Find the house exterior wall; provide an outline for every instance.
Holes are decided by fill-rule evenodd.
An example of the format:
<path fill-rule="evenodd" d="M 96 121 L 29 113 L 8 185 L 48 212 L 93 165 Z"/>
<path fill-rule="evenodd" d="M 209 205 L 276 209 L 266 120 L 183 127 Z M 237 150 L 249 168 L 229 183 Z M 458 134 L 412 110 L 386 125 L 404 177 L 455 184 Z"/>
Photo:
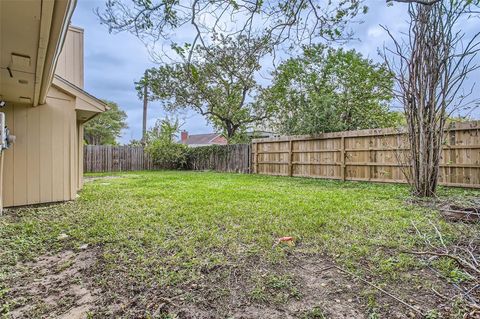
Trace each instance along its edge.
<path fill-rule="evenodd" d="M 16 141 L 12 148 L 4 151 L 3 202 L 4 207 L 71 200 L 75 198 L 79 184 L 79 176 L 80 172 L 78 162 L 81 147 L 79 145 L 79 125 L 76 118 L 75 103 L 75 98 L 51 87 L 48 93 L 46 104 L 36 107 L 27 104 L 9 103 L 7 107 L 1 110 L 6 113 L 6 121 L 11 131 L 16 137 Z"/>
<path fill-rule="evenodd" d="M 65 40 L 63 48 L 58 60 L 55 73 L 64 79 L 82 89 L 84 88 L 84 32 L 81 28 L 70 26 Z"/>

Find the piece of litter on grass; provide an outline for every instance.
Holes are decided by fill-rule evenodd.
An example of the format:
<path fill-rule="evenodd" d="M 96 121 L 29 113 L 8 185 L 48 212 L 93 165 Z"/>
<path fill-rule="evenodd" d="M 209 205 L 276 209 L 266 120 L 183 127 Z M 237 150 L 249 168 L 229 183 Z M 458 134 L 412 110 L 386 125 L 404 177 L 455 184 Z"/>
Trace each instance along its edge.
<path fill-rule="evenodd" d="M 84 244 L 79 247 L 80 250 L 84 250 L 88 248 L 88 244 Z"/>
<path fill-rule="evenodd" d="M 293 241 L 293 237 L 282 237 L 277 240 L 280 242 L 284 242 Z"/>
<path fill-rule="evenodd" d="M 285 243 L 289 245 L 290 246 L 294 246 L 294 238 L 289 236 L 285 236 L 287 237 L 282 237 L 278 238 L 276 242 L 275 242 L 273 246 L 275 246 L 281 243 Z"/>
<path fill-rule="evenodd" d="M 289 236 L 285 236 L 287 237 L 281 237 L 276 240 L 272 247 L 272 248 L 278 245 L 278 244 L 285 243 L 290 246 L 294 246 L 295 245 L 294 240 L 294 238 Z"/>
<path fill-rule="evenodd" d="M 66 235 L 68 234 L 62 233 L 58 235 L 57 239 L 59 240 L 63 240 L 68 238 L 70 236 Z"/>

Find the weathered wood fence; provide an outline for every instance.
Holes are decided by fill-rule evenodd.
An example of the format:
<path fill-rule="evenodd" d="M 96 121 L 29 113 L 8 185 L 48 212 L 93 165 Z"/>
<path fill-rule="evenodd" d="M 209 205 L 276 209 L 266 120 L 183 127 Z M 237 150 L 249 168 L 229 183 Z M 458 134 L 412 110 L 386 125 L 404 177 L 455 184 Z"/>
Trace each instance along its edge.
<path fill-rule="evenodd" d="M 213 170 L 217 171 L 320 178 L 359 181 L 389 182 L 406 183 L 404 172 L 409 167 L 405 158 L 408 151 L 407 137 L 404 131 L 392 129 L 373 129 L 322 134 L 315 136 L 296 136 L 259 139 L 254 139 L 251 145 L 237 145 L 217 146 L 208 152 L 199 151 L 189 158 L 188 168 L 195 170 Z M 458 123 L 447 130 L 442 153 L 440 180 L 441 185 L 480 188 L 480 121 Z M 101 172 L 156 169 L 152 161 L 141 147 L 119 146 L 85 146 L 84 157 L 84 172 Z"/>
<path fill-rule="evenodd" d="M 145 170 L 155 169 L 151 159 L 141 146 L 123 146 L 101 145 L 86 145 L 84 148 L 84 172 L 109 172 L 122 171 Z"/>
<path fill-rule="evenodd" d="M 316 136 L 298 136 L 258 139 L 253 140 L 252 147 L 252 172 L 259 174 L 308 177 L 360 181 L 393 182 L 406 182 L 403 171 L 408 163 L 404 160 L 408 147 L 405 132 L 393 129 L 375 129 L 332 133 L 327 133 Z M 442 154 L 440 181 L 442 185 L 480 188 L 480 121 L 474 122 L 458 123 L 447 130 Z"/>
<path fill-rule="evenodd" d="M 194 153 L 189 160 L 189 168 L 193 170 L 212 170 L 226 172 L 246 173 L 250 173 L 251 161 L 251 148 L 250 144 L 237 144 L 233 145 L 228 145 L 216 146 L 212 148 L 208 147 L 200 147 L 195 149 L 194 151 L 199 151 Z"/>
<path fill-rule="evenodd" d="M 88 145 L 84 147 L 84 172 L 108 172 L 123 171 L 146 170 L 159 169 L 154 164 L 149 154 L 144 151 L 143 147 L 127 146 L 95 145 Z M 236 145 L 217 145 L 213 147 L 201 147 L 194 149 L 193 156 L 190 156 L 188 165 L 189 169 L 196 170 L 212 170 L 226 172 L 249 173 L 251 163 L 250 144 L 238 144 Z"/>

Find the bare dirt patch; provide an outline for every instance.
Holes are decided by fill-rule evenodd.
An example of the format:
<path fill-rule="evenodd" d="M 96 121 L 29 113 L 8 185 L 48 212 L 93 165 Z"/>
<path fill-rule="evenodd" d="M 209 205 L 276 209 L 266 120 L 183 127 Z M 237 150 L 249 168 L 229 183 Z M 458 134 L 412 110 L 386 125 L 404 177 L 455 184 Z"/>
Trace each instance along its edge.
<path fill-rule="evenodd" d="M 86 249 L 78 252 L 69 250 L 53 255 L 47 255 L 39 257 L 34 261 L 17 265 L 17 272 L 14 276 L 11 292 L 12 308 L 10 314 L 12 318 L 37 318 L 41 317 L 56 318 L 85 318 L 93 308 L 97 298 L 98 291 L 92 287 L 90 280 L 85 274 L 86 270 L 92 266 L 96 259 L 97 249 Z"/>
<path fill-rule="evenodd" d="M 125 274 L 107 271 L 102 264 L 102 258 L 98 248 L 89 248 L 75 252 L 70 250 L 53 255 L 40 256 L 36 261 L 17 265 L 17 275 L 12 278 L 10 296 L 12 301 L 11 318 L 86 318 L 89 314 L 96 318 L 181 318 L 185 319 L 236 318 L 240 319 L 259 318 L 299 318 L 304 319 L 327 318 L 376 318 L 372 314 L 384 318 L 422 318 L 418 314 L 356 277 L 342 271 L 325 256 L 315 255 L 290 256 L 284 263 L 274 265 L 247 261 L 251 268 L 240 265 L 223 266 L 206 269 L 198 281 L 165 287 L 135 282 Z M 408 275 L 413 279 L 406 282 L 398 282 L 384 288 L 424 312 L 430 309 L 437 309 L 448 317 L 449 305 L 430 288 L 429 284 L 433 284 L 438 292 L 450 298 L 449 286 L 426 270 L 417 270 Z M 99 278 L 105 283 L 100 286 Z"/>
<path fill-rule="evenodd" d="M 303 255 L 291 258 L 286 262 L 278 265 L 256 264 L 252 261 L 247 262 L 251 267 L 240 265 L 233 265 L 206 270 L 203 277 L 194 283 L 180 284 L 174 287 L 144 286 L 139 283 L 126 280 L 127 276 L 116 274 L 115 278 L 107 274 L 109 286 L 98 302 L 95 315 L 101 317 L 144 318 L 172 318 L 187 319 L 236 318 L 240 319 L 261 318 L 299 318 L 304 319 L 327 318 L 423 318 L 420 311 L 426 314 L 434 308 L 446 318 L 453 318 L 448 315 L 451 310 L 450 303 L 443 300 L 430 289 L 432 284 L 439 292 L 449 297 L 449 286 L 427 270 L 413 271 L 407 275 L 412 279 L 405 282 L 401 281 L 382 287 L 419 310 L 416 312 L 359 279 L 339 270 L 327 257 L 317 255 L 307 256 Z M 375 281 L 375 279 L 367 276 L 368 280 Z"/>

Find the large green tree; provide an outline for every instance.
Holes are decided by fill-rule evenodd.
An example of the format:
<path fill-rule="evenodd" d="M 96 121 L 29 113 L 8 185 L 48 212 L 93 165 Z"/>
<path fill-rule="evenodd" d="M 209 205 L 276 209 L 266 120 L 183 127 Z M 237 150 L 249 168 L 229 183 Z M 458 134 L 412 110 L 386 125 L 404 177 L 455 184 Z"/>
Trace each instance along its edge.
<path fill-rule="evenodd" d="M 389 103 L 392 99 L 393 82 L 392 75 L 384 65 L 374 63 L 353 50 L 332 49 L 322 45 L 314 45 L 305 47 L 301 56 L 289 59 L 280 65 L 274 73 L 273 85 L 262 94 L 262 103 L 266 104 L 275 109 L 275 115 L 270 124 L 283 134 L 312 134 L 316 133 L 395 126 L 401 118 L 400 114 L 389 110 Z"/>
<path fill-rule="evenodd" d="M 256 79 L 261 66 L 260 59 L 269 52 L 269 43 L 263 38 L 257 38 L 253 39 L 243 36 L 232 38 L 220 36 L 212 39 L 212 44 L 207 47 L 197 46 L 191 59 L 187 49 L 176 47 L 177 52 L 184 61 L 180 63 L 163 65 L 149 70 L 150 99 L 161 100 L 165 109 L 171 112 L 182 110 L 192 110 L 202 115 L 219 131 L 223 133 L 226 138 L 230 140 L 250 127 L 269 117 L 269 107 L 255 102 L 261 88 Z"/>
<path fill-rule="evenodd" d="M 96 145 L 113 145 L 117 144 L 116 139 L 120 137 L 122 129 L 128 128 L 126 121 L 127 116 L 125 112 L 119 108 L 119 107 L 115 102 L 107 101 L 103 101 L 109 106 L 109 110 L 105 111 L 86 123 L 84 129 L 84 138 L 87 144 Z"/>

